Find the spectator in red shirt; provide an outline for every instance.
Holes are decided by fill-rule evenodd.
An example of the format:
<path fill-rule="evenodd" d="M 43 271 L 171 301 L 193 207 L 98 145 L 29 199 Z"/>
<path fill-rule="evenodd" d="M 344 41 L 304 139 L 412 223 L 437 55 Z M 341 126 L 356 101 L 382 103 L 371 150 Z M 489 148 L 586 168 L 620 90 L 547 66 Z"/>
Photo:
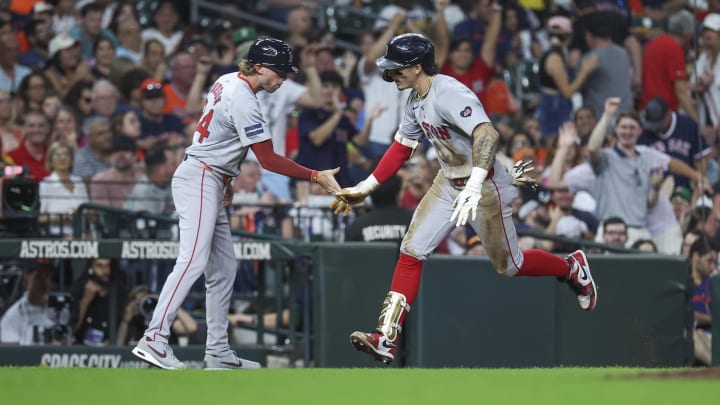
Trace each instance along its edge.
<path fill-rule="evenodd" d="M 438 53 L 437 58 L 441 67 L 440 73 L 453 77 L 475 92 L 483 105 L 487 105 L 487 97 L 486 90 L 493 76 L 496 59 L 496 43 L 499 35 L 501 24 L 502 9 L 497 4 L 493 4 L 492 15 L 488 24 L 479 57 L 474 56 L 472 39 L 468 37 L 458 37 L 451 41 L 447 54 L 442 54 L 443 48 L 438 45 L 437 49 Z M 445 36 L 449 35 L 448 30 L 438 27 L 439 35 Z M 438 18 L 444 14 L 438 13 Z"/>
<path fill-rule="evenodd" d="M 23 137 L 23 142 L 15 149 L 7 153 L 17 165 L 27 165 L 34 180 L 39 181 L 49 175 L 45 165 L 47 149 L 51 126 L 48 118 L 40 110 L 30 110 L 24 114 Z"/>
<path fill-rule="evenodd" d="M 687 48 L 694 34 L 694 17 L 689 11 L 683 10 L 672 15 L 668 20 L 668 34 L 662 34 L 651 41 L 647 44 L 643 58 L 643 87 L 640 102 L 640 109 L 644 109 L 648 101 L 652 98 L 658 96 L 666 100 L 671 110 L 676 111 L 680 107 L 698 123 L 698 118 L 696 110 L 691 98 L 689 81 L 686 67 L 685 48 Z"/>

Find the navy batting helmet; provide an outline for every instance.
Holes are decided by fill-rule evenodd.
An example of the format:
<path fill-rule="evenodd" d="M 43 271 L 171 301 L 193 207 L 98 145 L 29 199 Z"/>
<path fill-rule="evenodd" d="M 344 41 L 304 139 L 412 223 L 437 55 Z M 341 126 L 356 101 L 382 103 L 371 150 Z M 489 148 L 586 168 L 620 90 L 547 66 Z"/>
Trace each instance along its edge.
<path fill-rule="evenodd" d="M 247 59 L 250 63 L 256 64 L 260 64 L 275 70 L 286 73 L 298 73 L 299 69 L 292 64 L 292 50 L 288 44 L 280 40 L 272 38 L 262 38 L 256 40 L 251 46 L 248 52 Z"/>
<path fill-rule="evenodd" d="M 436 74 L 438 69 L 435 63 L 434 46 L 430 40 L 419 34 L 410 33 L 401 35 L 395 37 L 388 42 L 385 56 L 379 57 L 375 64 L 380 68 L 386 70 L 392 70 L 420 64 L 424 72 L 430 75 Z M 387 81 L 393 81 L 383 73 L 383 78 Z"/>

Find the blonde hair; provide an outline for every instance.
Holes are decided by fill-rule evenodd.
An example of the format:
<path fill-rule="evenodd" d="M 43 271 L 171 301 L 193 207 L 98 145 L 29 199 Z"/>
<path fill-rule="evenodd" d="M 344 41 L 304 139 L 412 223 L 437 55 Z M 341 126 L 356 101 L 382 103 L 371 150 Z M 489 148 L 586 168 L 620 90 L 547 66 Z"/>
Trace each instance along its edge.
<path fill-rule="evenodd" d="M 48 149 L 46 156 L 45 162 L 45 166 L 48 172 L 53 172 L 52 161 L 54 154 L 60 149 L 64 148 L 68 151 L 70 162 L 70 166 L 69 170 L 71 171 L 74 163 L 74 150 L 71 145 L 63 141 L 56 141 L 51 144 Z"/>
<path fill-rule="evenodd" d="M 242 59 L 238 65 L 239 71 L 243 76 L 248 76 L 256 74 L 255 65 L 246 59 Z"/>

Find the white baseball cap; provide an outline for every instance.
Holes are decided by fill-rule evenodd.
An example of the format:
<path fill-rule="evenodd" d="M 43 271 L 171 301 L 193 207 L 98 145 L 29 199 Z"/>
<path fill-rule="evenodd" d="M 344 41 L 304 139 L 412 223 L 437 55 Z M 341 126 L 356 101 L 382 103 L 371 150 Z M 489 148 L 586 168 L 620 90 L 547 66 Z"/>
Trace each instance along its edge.
<path fill-rule="evenodd" d="M 525 220 L 525 219 L 531 212 L 540 207 L 540 205 L 538 201 L 534 200 L 529 200 L 520 207 L 518 214 L 519 219 L 523 221 Z"/>
<path fill-rule="evenodd" d="M 560 218 L 556 225 L 556 234 L 564 236 L 571 238 L 580 238 L 584 232 L 587 232 L 588 230 L 587 224 L 576 217 L 571 215 L 567 215 Z"/>
<path fill-rule="evenodd" d="M 594 214 L 596 210 L 597 204 L 595 199 L 587 192 L 583 190 L 579 190 L 575 195 L 573 200 L 572 207 L 577 210 L 589 212 Z"/>
<path fill-rule="evenodd" d="M 48 12 L 52 13 L 54 11 L 54 7 L 50 4 L 45 2 L 38 2 L 33 6 L 32 11 L 33 14 L 37 14 L 45 12 Z"/>
<path fill-rule="evenodd" d="M 710 13 L 704 18 L 703 23 L 703 28 L 712 30 L 713 31 L 720 31 L 720 14 L 716 13 Z"/>
<path fill-rule="evenodd" d="M 49 58 L 52 58 L 58 52 L 62 50 L 70 48 L 77 45 L 80 45 L 80 41 L 73 38 L 66 33 L 63 32 L 53 37 L 49 43 L 48 48 Z"/>

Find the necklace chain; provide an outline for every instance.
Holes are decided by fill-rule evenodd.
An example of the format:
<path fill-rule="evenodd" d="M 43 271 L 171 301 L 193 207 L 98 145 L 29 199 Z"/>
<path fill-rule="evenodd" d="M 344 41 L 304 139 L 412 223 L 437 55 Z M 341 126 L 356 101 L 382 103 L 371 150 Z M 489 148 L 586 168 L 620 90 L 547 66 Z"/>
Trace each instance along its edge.
<path fill-rule="evenodd" d="M 423 100 L 429 93 L 430 90 L 434 79 L 434 76 L 430 76 L 430 81 L 427 89 L 424 94 L 416 93 L 415 101 Z"/>

